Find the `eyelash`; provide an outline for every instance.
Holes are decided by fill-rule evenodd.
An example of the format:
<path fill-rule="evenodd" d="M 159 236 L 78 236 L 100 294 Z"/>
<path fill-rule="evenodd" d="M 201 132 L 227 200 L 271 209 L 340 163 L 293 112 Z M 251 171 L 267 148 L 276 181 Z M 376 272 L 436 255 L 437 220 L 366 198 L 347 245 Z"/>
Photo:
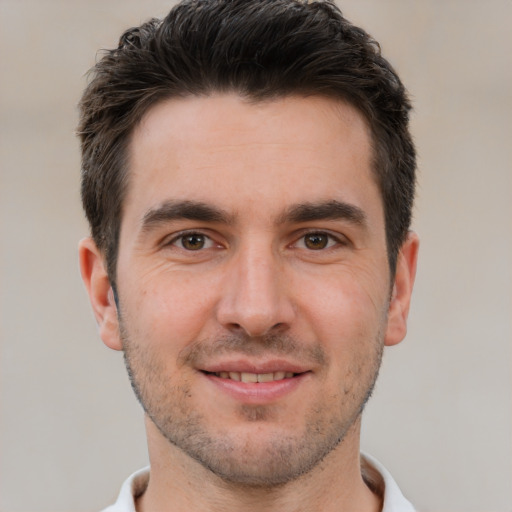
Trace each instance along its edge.
<path fill-rule="evenodd" d="M 314 252 L 318 251 L 319 252 L 330 249 L 338 245 L 341 246 L 347 245 L 347 241 L 342 238 L 327 232 L 313 230 L 304 233 L 291 244 L 291 246 L 296 246 L 301 243 L 304 245 L 300 248 Z M 189 252 L 199 252 L 203 250 L 212 248 L 215 244 L 214 240 L 206 234 L 199 231 L 186 231 L 176 235 L 170 240 L 163 245 L 168 246 L 175 246 L 182 250 Z M 184 242 L 187 237 L 195 237 L 193 236 L 201 238 L 204 240 L 204 245 L 196 249 L 196 250 L 184 247 Z M 319 238 L 323 237 L 327 237 L 326 246 L 315 248 L 307 247 L 307 237 L 311 237 L 315 236 Z M 207 248 L 203 246 L 207 244 Z"/>
<path fill-rule="evenodd" d="M 213 247 L 215 243 L 211 237 L 201 232 L 197 231 L 185 231 L 187 232 L 182 232 L 173 237 L 173 238 L 164 244 L 166 246 L 176 246 L 181 249 L 188 252 L 198 252 L 206 248 L 204 247 L 200 247 L 195 251 L 192 249 L 188 249 L 183 246 L 184 240 L 188 237 L 199 237 L 203 239 L 205 244 L 210 245 L 206 249 Z M 181 241 L 181 244 L 178 243 Z"/>
<path fill-rule="evenodd" d="M 306 240 L 308 236 L 325 237 L 327 238 L 327 246 L 314 249 L 306 247 L 302 247 L 309 250 L 313 252 L 317 251 L 319 252 L 327 250 L 333 248 L 337 246 L 344 246 L 348 243 L 340 236 L 336 236 L 328 232 L 315 230 L 313 230 L 301 234 L 301 235 L 293 245 L 297 245 L 300 241 L 305 245 L 307 244 Z"/>

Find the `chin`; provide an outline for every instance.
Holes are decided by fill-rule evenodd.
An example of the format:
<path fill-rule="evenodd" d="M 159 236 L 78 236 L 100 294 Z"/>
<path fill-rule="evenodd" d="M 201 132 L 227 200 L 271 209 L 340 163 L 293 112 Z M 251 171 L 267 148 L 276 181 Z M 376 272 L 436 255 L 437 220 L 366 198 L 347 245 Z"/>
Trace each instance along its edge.
<path fill-rule="evenodd" d="M 357 419 L 357 416 L 349 421 L 326 421 L 323 415 L 314 415 L 302 425 L 280 425 L 272 408 L 256 406 L 244 406 L 239 413 L 239 421 L 229 427 L 213 429 L 212 424 L 199 414 L 189 414 L 186 423 L 181 424 L 175 416 L 162 422 L 162 418 L 153 418 L 153 423 L 168 442 L 229 485 L 258 488 L 262 487 L 269 488 L 282 486 L 308 473 L 320 464 L 325 457 L 339 446 Z"/>

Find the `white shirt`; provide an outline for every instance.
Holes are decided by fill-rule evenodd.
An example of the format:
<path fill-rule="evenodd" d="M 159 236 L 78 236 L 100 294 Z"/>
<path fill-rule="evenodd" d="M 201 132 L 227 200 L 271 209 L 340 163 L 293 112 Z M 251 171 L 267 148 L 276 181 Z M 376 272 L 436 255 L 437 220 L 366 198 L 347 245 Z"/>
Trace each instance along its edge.
<path fill-rule="evenodd" d="M 383 487 L 383 505 L 382 512 L 416 512 L 411 503 L 404 497 L 390 473 L 375 459 L 365 454 L 362 457 L 363 474 L 372 474 L 372 479 L 377 487 Z M 101 512 L 136 512 L 135 503 L 135 499 L 143 493 L 148 485 L 149 477 L 149 466 L 132 474 L 123 484 L 116 503 L 106 508 Z"/>

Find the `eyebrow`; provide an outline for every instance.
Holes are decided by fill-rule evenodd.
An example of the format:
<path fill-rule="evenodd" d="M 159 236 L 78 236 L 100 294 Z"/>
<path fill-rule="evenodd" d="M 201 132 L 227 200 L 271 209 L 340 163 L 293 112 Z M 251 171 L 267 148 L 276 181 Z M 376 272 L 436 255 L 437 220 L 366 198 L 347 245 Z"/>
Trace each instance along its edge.
<path fill-rule="evenodd" d="M 156 227 L 167 222 L 185 219 L 203 222 L 211 222 L 227 224 L 234 224 L 234 216 L 221 209 L 202 202 L 187 200 L 182 201 L 176 200 L 169 200 L 156 207 L 147 211 L 142 220 L 142 232 L 147 232 Z M 301 223 L 322 220 L 346 220 L 356 225 L 366 226 L 367 220 L 366 215 L 362 209 L 352 204 L 335 200 L 321 202 L 297 204 L 290 207 L 277 218 L 276 225 L 288 223 Z"/>
<path fill-rule="evenodd" d="M 228 224 L 233 223 L 233 217 L 223 210 L 201 202 L 187 200 L 181 201 L 175 201 L 171 200 L 163 203 L 157 207 L 147 211 L 143 217 L 142 222 L 142 231 L 146 232 L 160 225 L 171 221 L 185 219 L 203 222 L 212 222 Z"/>
<path fill-rule="evenodd" d="M 334 200 L 329 201 L 312 203 L 304 203 L 292 206 L 281 215 L 278 220 L 278 224 L 291 223 L 299 223 L 322 220 L 345 220 L 353 224 L 365 227 L 367 224 L 367 217 L 364 211 L 358 206 L 345 202 Z"/>

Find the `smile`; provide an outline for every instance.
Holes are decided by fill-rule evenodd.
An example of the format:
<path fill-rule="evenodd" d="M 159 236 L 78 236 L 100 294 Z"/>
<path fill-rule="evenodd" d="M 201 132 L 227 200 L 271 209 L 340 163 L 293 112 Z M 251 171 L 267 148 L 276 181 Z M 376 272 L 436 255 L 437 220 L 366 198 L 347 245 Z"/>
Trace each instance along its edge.
<path fill-rule="evenodd" d="M 292 368 L 298 371 L 285 370 L 255 369 L 251 372 L 232 369 L 224 369 L 216 368 L 200 371 L 211 385 L 218 390 L 239 402 L 249 404 L 269 404 L 288 395 L 309 380 L 312 375 L 311 370 L 301 371 L 297 368 Z"/>
<path fill-rule="evenodd" d="M 248 383 L 261 383 L 279 381 L 285 379 L 293 378 L 296 374 L 292 372 L 280 371 L 268 373 L 255 373 L 231 371 L 232 372 L 223 371 L 215 372 L 212 374 L 219 378 Z"/>

